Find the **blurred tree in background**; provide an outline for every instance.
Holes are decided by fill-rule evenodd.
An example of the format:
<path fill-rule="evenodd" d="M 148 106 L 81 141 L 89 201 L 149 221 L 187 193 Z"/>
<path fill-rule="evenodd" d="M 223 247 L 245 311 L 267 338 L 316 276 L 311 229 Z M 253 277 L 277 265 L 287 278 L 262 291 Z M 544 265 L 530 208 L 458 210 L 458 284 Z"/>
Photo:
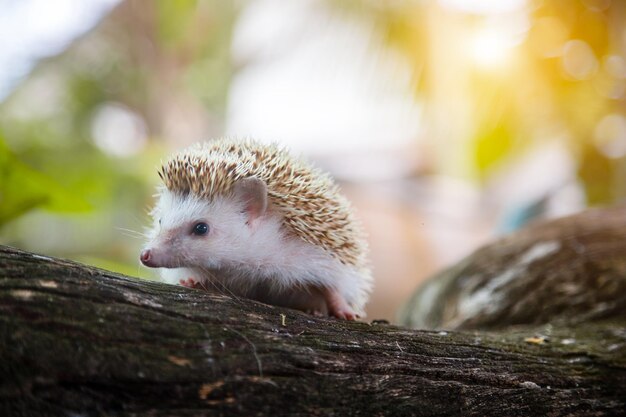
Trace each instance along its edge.
<path fill-rule="evenodd" d="M 101 15 L 95 26 L 53 56 L 38 60 L 33 70 L 16 83 L 0 103 L 0 230 L 1 242 L 60 256 L 65 256 L 135 275 L 139 274 L 136 257 L 141 240 L 138 234 L 147 223 L 144 208 L 150 206 L 160 159 L 172 149 L 199 140 L 222 135 L 225 130 L 231 81 L 247 67 L 248 61 L 232 59 L 233 29 L 247 8 L 271 1 L 236 2 L 211 0 L 153 1 L 125 0 Z M 588 204 L 605 204 L 623 200 L 625 192 L 626 120 L 626 3 L 612 0 L 476 1 L 459 0 L 387 2 L 355 0 L 318 2 L 336 15 L 371 22 L 388 49 L 400 52 L 412 75 L 414 100 L 422 106 L 419 137 L 409 139 L 422 142 L 424 172 L 471 181 L 487 194 L 493 183 L 505 178 L 503 172 L 546 142 L 559 144 L 573 162 L 573 177 L 565 180 L 580 186 Z M 258 30 L 277 30 L 270 21 Z M 319 65 L 332 67 L 332 61 Z"/>
<path fill-rule="evenodd" d="M 582 184 L 589 204 L 609 203 L 622 200 L 626 191 L 624 175 L 626 148 L 626 3 L 612 0 L 469 2 L 451 0 L 436 2 L 399 2 L 382 7 L 377 3 L 351 2 L 352 10 L 364 11 L 379 22 L 390 43 L 400 49 L 410 60 L 417 81 L 415 94 L 426 103 L 428 137 L 437 159 L 437 170 L 464 176 L 474 176 L 484 183 L 494 174 L 494 169 L 517 158 L 533 145 L 550 140 L 564 141 L 578 163 L 578 177 Z M 460 14 L 442 10 L 441 3 L 455 8 Z"/>

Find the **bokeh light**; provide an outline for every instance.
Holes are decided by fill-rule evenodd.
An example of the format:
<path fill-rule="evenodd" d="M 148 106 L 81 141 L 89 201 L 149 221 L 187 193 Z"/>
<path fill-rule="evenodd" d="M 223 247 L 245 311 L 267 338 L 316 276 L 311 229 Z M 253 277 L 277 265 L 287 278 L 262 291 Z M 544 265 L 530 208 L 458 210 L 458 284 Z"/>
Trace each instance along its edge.
<path fill-rule="evenodd" d="M 591 47 L 584 41 L 575 39 L 565 43 L 562 56 L 563 69 L 568 76 L 576 80 L 583 80 L 591 78 L 594 75 L 598 68 L 598 61 Z"/>
<path fill-rule="evenodd" d="M 470 52 L 471 50 L 471 56 L 480 67 L 488 68 L 499 67 L 503 65 L 510 56 L 510 46 L 499 32 L 493 29 L 485 29 L 475 34 L 471 41 Z"/>
<path fill-rule="evenodd" d="M 594 135 L 595 144 L 602 153 L 608 157 L 617 159 L 626 156 L 626 117 L 620 114 L 613 113 L 603 117 L 596 127 Z"/>
<path fill-rule="evenodd" d="M 147 144 L 147 137 L 146 126 L 142 118 L 137 114 L 124 106 L 114 103 L 107 103 L 100 106 L 95 112 L 93 119 L 91 128 L 94 142 L 103 152 L 116 156 L 125 157 L 136 154 L 142 150 Z"/>

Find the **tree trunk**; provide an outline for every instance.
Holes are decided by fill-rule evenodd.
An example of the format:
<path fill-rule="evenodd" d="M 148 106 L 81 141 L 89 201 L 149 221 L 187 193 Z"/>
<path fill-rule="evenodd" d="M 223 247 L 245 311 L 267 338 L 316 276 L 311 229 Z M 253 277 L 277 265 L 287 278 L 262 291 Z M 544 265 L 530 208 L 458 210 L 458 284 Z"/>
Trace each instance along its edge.
<path fill-rule="evenodd" d="M 626 319 L 621 317 L 570 326 L 517 327 L 500 332 L 447 332 L 410 330 L 384 324 L 349 322 L 313 317 L 299 312 L 190 289 L 126 277 L 63 260 L 53 259 L 4 247 L 0 249 L 0 412 L 1 416 L 32 415 L 92 415 L 185 416 L 189 415 L 260 416 L 420 416 L 617 415 L 626 413 Z M 536 335 L 550 338 L 526 339 Z"/>

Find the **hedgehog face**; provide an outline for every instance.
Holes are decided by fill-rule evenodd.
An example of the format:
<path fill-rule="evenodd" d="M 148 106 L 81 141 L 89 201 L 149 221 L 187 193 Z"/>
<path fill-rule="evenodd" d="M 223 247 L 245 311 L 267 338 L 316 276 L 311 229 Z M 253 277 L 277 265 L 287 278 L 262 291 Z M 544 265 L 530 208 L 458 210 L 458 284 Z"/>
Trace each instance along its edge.
<path fill-rule="evenodd" d="M 232 266 L 243 261 L 255 247 L 262 244 L 259 240 L 259 231 L 264 223 L 260 220 L 265 213 L 266 203 L 266 191 L 263 184 L 259 184 L 254 180 L 247 179 L 239 181 L 229 195 L 215 197 L 210 201 L 191 194 L 185 195 L 162 190 L 159 201 L 153 212 L 154 226 L 150 241 L 140 256 L 144 265 L 151 267 L 174 268 L 182 267 L 215 269 Z"/>

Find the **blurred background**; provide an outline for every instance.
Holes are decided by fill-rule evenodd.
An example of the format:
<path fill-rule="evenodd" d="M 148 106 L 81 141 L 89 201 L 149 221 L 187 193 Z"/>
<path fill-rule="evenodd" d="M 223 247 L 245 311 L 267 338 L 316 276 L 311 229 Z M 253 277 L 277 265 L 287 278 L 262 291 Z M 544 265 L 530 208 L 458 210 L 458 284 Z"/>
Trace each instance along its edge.
<path fill-rule="evenodd" d="M 157 167 L 171 152 L 194 142 L 227 135 L 282 143 L 332 173 L 353 202 L 369 234 L 376 285 L 367 316 L 394 320 L 394 313 L 423 279 L 467 255 L 479 246 L 534 219 L 554 217 L 582 210 L 587 206 L 619 203 L 626 193 L 626 2 L 614 0 L 300 0 L 198 1 L 82 0 L 0 0 L 0 243 L 75 260 L 140 277 L 155 278 L 154 272 L 139 266 L 138 255 L 158 179 Z"/>

